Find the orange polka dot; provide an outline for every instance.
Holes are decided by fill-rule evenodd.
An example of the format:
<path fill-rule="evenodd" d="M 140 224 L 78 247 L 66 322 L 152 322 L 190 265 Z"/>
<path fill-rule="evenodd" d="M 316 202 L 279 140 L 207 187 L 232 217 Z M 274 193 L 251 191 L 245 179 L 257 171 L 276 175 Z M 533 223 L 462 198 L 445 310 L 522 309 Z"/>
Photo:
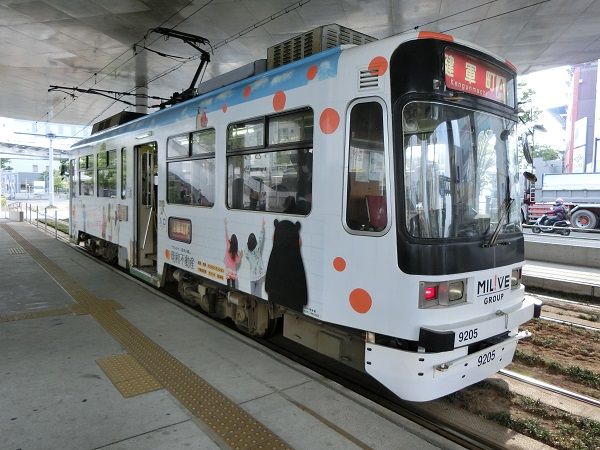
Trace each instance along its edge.
<path fill-rule="evenodd" d="M 357 288 L 350 293 L 349 300 L 352 307 L 357 313 L 363 314 L 369 311 L 372 305 L 372 301 L 371 297 L 368 292 L 361 288 Z"/>
<path fill-rule="evenodd" d="M 170 260 L 170 251 L 169 249 L 165 249 L 164 255 L 165 253 L 165 259 Z"/>
<path fill-rule="evenodd" d="M 248 97 L 250 95 L 251 91 L 251 86 L 247 86 L 244 88 L 243 95 L 244 97 Z"/>
<path fill-rule="evenodd" d="M 286 100 L 286 96 L 284 92 L 282 91 L 277 91 L 274 96 L 273 99 L 273 107 L 275 111 L 282 111 L 285 107 Z"/>
<path fill-rule="evenodd" d="M 306 76 L 308 80 L 313 80 L 316 76 L 318 71 L 318 67 L 315 65 L 311 65 L 307 71 Z"/>
<path fill-rule="evenodd" d="M 222 106 L 222 108 L 221 108 L 223 113 L 226 113 L 228 108 L 227 104 L 225 102 Z"/>
<path fill-rule="evenodd" d="M 327 108 L 321 113 L 320 120 L 320 127 L 322 132 L 326 134 L 330 134 L 336 131 L 339 125 L 340 121 L 340 117 L 336 110 L 331 108 Z"/>
<path fill-rule="evenodd" d="M 336 257 L 333 261 L 333 266 L 336 271 L 341 272 L 345 270 L 346 266 L 346 261 L 341 257 Z"/>
<path fill-rule="evenodd" d="M 373 76 L 380 76 L 384 75 L 387 70 L 388 66 L 388 62 L 386 58 L 381 56 L 377 56 L 371 60 L 369 64 L 368 69 Z"/>

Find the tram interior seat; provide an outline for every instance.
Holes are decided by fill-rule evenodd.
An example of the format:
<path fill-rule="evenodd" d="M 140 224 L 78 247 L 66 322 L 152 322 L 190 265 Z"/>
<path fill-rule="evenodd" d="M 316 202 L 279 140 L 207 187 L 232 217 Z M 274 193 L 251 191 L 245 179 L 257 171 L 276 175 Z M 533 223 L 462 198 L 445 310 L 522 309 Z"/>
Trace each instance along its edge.
<path fill-rule="evenodd" d="M 368 218 L 370 226 L 376 231 L 381 231 L 386 227 L 387 223 L 387 213 L 386 200 L 383 195 L 366 195 L 365 198 L 366 205 Z"/>

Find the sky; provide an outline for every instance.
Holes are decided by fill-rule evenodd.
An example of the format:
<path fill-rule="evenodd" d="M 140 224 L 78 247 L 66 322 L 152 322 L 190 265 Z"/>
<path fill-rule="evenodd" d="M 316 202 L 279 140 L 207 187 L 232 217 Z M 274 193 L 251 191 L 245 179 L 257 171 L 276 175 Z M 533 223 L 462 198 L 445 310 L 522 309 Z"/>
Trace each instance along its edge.
<path fill-rule="evenodd" d="M 568 71 L 569 65 L 555 68 L 520 76 L 518 81 L 527 83 L 527 88 L 532 88 L 535 92 L 533 99 L 534 106 L 543 111 L 553 107 L 568 105 L 570 96 L 570 88 L 571 78 Z M 546 133 L 538 132 L 535 135 L 536 144 L 545 144 L 553 147 L 560 151 L 566 150 L 566 132 L 562 128 L 559 122 L 555 121 L 551 114 L 542 112 L 537 123 L 542 125 L 548 130 Z"/>
<path fill-rule="evenodd" d="M 518 81 L 527 83 L 528 87 L 534 89 L 536 93 L 535 98 L 535 105 L 540 109 L 544 109 L 567 104 L 570 92 L 570 76 L 568 72 L 569 66 L 564 66 L 520 76 Z"/>

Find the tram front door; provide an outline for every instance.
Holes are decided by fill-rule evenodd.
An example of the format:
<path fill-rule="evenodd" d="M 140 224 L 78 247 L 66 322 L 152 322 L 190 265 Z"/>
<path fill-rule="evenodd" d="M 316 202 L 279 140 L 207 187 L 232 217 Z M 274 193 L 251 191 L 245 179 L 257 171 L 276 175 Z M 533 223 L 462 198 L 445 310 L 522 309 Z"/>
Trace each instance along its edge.
<path fill-rule="evenodd" d="M 147 143 L 135 147 L 136 163 L 136 190 L 135 194 L 136 214 L 135 239 L 136 255 L 134 267 L 151 275 L 156 275 L 157 235 L 157 216 L 156 212 L 157 204 L 157 176 L 158 172 L 157 157 L 157 143 Z"/>

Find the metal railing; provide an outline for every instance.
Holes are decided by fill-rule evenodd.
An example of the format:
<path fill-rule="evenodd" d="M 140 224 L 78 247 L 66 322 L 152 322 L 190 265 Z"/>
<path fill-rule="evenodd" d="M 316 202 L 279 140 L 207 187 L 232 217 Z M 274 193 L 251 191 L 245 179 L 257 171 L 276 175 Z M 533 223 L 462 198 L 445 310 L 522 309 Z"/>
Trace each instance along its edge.
<path fill-rule="evenodd" d="M 5 210 L 5 219 L 7 212 L 14 211 L 23 213 L 23 221 L 24 221 L 36 226 L 36 228 L 41 229 L 41 223 L 43 223 L 43 231 L 49 234 L 53 234 L 55 239 L 69 240 L 69 234 L 61 231 L 59 232 L 59 227 L 58 210 L 55 208 L 44 207 L 42 211 L 38 205 L 25 202 L 13 202 L 8 204 Z M 53 210 L 53 214 L 48 210 Z"/>

